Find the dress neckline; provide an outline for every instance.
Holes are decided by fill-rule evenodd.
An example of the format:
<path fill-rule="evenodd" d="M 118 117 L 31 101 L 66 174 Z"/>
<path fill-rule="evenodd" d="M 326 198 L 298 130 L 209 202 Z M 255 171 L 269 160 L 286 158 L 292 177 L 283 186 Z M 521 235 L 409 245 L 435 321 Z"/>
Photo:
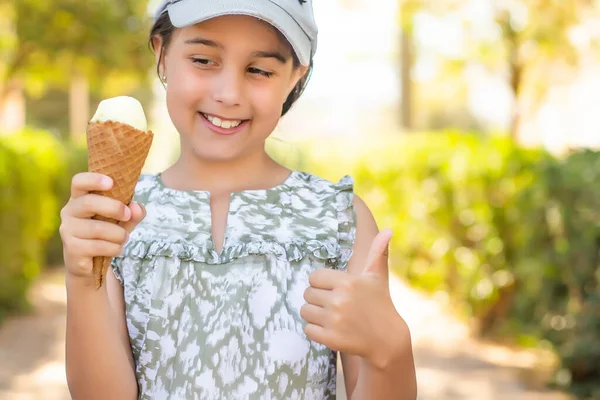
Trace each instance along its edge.
<path fill-rule="evenodd" d="M 282 182 L 272 187 L 264 189 L 250 189 L 239 191 L 231 192 L 231 195 L 250 194 L 267 194 L 274 191 L 280 191 L 286 189 L 298 178 L 300 171 L 292 170 L 286 179 Z M 176 194 L 187 194 L 197 196 L 204 198 L 210 198 L 210 191 L 204 190 L 184 190 L 171 188 L 165 185 L 162 179 L 162 171 L 154 175 L 154 180 L 156 184 L 161 191 Z"/>
<path fill-rule="evenodd" d="M 167 187 L 162 180 L 161 173 L 154 174 L 154 183 L 158 188 L 160 192 L 176 196 L 189 196 L 196 201 L 200 200 L 200 202 L 207 205 L 208 235 L 209 248 L 216 252 L 217 258 L 221 258 L 224 251 L 231 247 L 230 240 L 231 219 L 237 211 L 237 207 L 232 206 L 235 197 L 248 195 L 262 197 L 268 197 L 269 194 L 275 192 L 282 192 L 288 189 L 292 183 L 296 180 L 300 172 L 294 169 L 284 181 L 270 188 L 264 189 L 255 189 L 233 192 L 230 193 L 229 202 L 225 224 L 223 231 L 223 236 L 221 248 L 217 250 L 212 227 L 212 215 L 213 211 L 210 204 L 211 196 L 211 192 L 204 190 L 180 190 Z"/>

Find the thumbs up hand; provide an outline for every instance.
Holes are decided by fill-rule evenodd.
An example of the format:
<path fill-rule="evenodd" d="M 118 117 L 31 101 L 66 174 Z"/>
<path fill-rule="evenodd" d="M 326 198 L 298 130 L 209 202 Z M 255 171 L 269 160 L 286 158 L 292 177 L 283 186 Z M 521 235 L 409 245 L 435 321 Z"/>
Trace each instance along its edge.
<path fill-rule="evenodd" d="M 300 310 L 301 317 L 306 321 L 305 332 L 308 338 L 324 345 L 333 350 L 363 357 L 374 365 L 383 367 L 391 339 L 390 329 L 397 327 L 402 320 L 396 311 L 390 296 L 388 276 L 388 249 L 392 234 L 389 229 L 379 233 L 372 242 L 365 266 L 362 272 L 352 274 L 337 270 L 323 268 L 315 271 L 309 277 L 309 285 L 304 294 L 305 303 Z"/>

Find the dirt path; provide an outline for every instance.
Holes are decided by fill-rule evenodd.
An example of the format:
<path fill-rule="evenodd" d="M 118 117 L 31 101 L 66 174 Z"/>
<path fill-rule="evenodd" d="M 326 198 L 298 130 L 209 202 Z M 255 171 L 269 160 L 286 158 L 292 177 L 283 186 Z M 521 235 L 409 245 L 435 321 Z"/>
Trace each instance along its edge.
<path fill-rule="evenodd" d="M 518 378 L 519 371 L 532 363 L 529 354 L 512 352 L 506 349 L 482 344 L 470 339 L 464 326 L 446 313 L 436 302 L 409 289 L 401 282 L 395 279 L 390 283 L 394 301 L 411 328 L 414 341 L 419 383 L 419 400 L 568 400 L 566 396 L 555 393 L 527 390 Z M 32 315 L 10 319 L 0 330 L 0 400 L 66 400 L 70 398 L 65 384 L 64 360 L 65 293 L 62 274 L 58 271 L 44 276 L 32 289 L 31 298 L 36 310 Z M 338 399 L 345 399 L 345 395 L 339 394 Z"/>
<path fill-rule="evenodd" d="M 70 398 L 65 382 L 64 363 L 64 332 L 66 319 L 65 312 L 66 299 L 62 274 L 58 271 L 44 276 L 32 289 L 30 295 L 34 308 L 32 315 L 9 319 L 0 330 L 0 400 L 64 400 Z"/>
<path fill-rule="evenodd" d="M 527 389 L 521 377 L 530 370 L 536 359 L 531 353 L 516 351 L 479 342 L 471 338 L 465 325 L 452 316 L 436 301 L 412 290 L 398 279 L 392 279 L 390 287 L 394 303 L 410 326 L 415 348 L 415 357 L 419 387 L 419 400 L 569 400 L 569 397 L 559 393 L 540 390 Z"/>

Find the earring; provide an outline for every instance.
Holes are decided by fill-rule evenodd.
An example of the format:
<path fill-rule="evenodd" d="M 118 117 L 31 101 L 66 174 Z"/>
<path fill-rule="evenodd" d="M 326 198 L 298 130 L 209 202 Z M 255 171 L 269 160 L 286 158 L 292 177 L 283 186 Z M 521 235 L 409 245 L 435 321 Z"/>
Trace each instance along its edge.
<path fill-rule="evenodd" d="M 167 79 L 165 75 L 163 75 L 162 80 L 165 84 L 166 83 Z"/>

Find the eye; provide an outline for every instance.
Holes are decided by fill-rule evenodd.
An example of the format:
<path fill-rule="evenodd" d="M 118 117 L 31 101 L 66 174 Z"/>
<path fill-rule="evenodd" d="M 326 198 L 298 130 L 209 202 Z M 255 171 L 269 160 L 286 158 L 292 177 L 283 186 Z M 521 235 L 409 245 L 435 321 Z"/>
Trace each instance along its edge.
<path fill-rule="evenodd" d="M 248 72 L 252 74 L 258 74 L 268 78 L 272 77 L 274 74 L 275 73 L 265 71 L 260 69 L 251 67 L 252 68 L 248 68 Z"/>
<path fill-rule="evenodd" d="M 192 57 L 191 59 L 194 64 L 203 65 L 210 65 L 214 64 L 213 62 L 207 59 L 199 58 Z"/>

